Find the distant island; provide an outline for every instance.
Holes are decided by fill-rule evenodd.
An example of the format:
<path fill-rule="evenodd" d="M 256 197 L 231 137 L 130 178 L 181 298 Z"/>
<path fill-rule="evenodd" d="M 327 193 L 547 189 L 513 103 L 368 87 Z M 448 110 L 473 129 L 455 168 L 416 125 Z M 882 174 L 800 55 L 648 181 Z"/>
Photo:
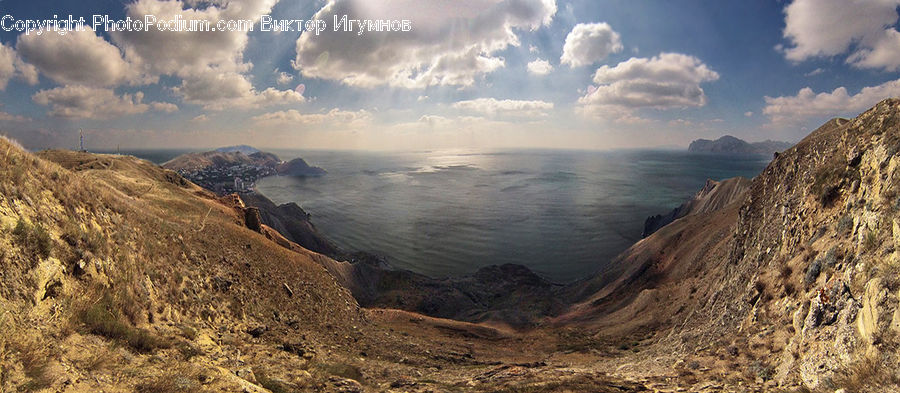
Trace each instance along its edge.
<path fill-rule="evenodd" d="M 313 177 L 322 176 L 327 173 L 324 169 L 310 165 L 300 157 L 286 162 L 282 160 L 275 154 L 261 151 L 253 147 L 244 145 L 219 148 L 212 151 L 183 154 L 163 164 L 164 168 L 175 171 L 196 184 L 222 195 L 233 193 L 243 193 L 252 192 L 258 180 L 267 176 L 278 175 L 301 177 Z"/>
<path fill-rule="evenodd" d="M 776 152 L 780 152 L 790 148 L 793 144 L 786 142 L 766 140 L 762 142 L 750 143 L 730 135 L 726 135 L 716 140 L 698 139 L 692 142 L 688 147 L 688 151 L 699 153 L 748 154 L 770 155 Z"/>

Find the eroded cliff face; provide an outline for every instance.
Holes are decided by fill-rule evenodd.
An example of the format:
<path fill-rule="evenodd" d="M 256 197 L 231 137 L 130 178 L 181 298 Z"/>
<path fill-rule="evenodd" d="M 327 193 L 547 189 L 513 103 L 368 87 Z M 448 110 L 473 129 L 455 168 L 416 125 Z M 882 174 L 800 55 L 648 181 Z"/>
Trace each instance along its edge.
<path fill-rule="evenodd" d="M 631 357 L 632 366 L 622 366 L 618 371 L 636 376 L 656 365 L 705 381 L 720 381 L 726 386 L 767 390 L 794 389 L 865 391 L 891 391 L 899 389 L 900 307 L 900 101 L 886 100 L 854 119 L 832 119 L 795 146 L 781 154 L 741 193 L 730 197 L 732 203 L 678 219 L 625 251 L 604 272 L 566 288 L 562 293 L 575 303 L 553 322 L 565 326 L 580 326 L 598 337 L 628 338 L 652 336 L 645 355 Z"/>
<path fill-rule="evenodd" d="M 900 157 L 900 100 L 886 100 L 852 120 L 832 119 L 791 149 L 780 155 L 753 182 L 747 200 L 741 208 L 734 231 L 726 278 L 706 304 L 706 314 L 719 326 L 737 331 L 752 343 L 770 346 L 774 356 L 761 362 L 767 376 L 783 384 L 798 382 L 809 388 L 862 390 L 897 388 L 900 315 L 897 305 L 900 285 Z"/>

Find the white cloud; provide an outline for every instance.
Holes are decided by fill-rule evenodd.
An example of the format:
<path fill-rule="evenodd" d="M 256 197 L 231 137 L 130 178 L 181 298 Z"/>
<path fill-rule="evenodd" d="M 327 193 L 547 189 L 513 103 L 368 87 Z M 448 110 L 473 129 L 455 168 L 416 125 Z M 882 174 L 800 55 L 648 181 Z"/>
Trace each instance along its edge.
<path fill-rule="evenodd" d="M 16 47 L 20 55 L 27 61 L 37 67 L 39 71 L 51 79 L 62 84 L 78 84 L 94 86 L 113 86 L 128 82 L 138 82 L 139 73 L 129 64 L 124 61 L 119 49 L 89 29 L 82 31 L 74 31 L 64 35 L 56 34 L 20 35 Z"/>
<path fill-rule="evenodd" d="M 545 75 L 552 71 L 553 67 L 548 61 L 541 59 L 537 59 L 527 64 L 527 69 L 530 74 L 539 75 Z"/>
<path fill-rule="evenodd" d="M 295 103 L 301 103 L 305 101 L 302 91 L 294 90 L 279 90 L 272 87 L 260 92 L 256 90 L 244 75 L 232 72 L 219 74 L 211 73 L 204 73 L 186 78 L 182 82 L 181 86 L 174 88 L 175 93 L 181 95 L 185 102 L 200 105 L 209 110 L 223 110 L 227 108 L 253 108 L 265 106 Z"/>
<path fill-rule="evenodd" d="M 208 116 L 205 114 L 201 114 L 191 119 L 192 122 L 205 122 L 209 120 Z"/>
<path fill-rule="evenodd" d="M 718 80 L 719 75 L 696 57 L 675 53 L 663 53 L 653 58 L 632 58 L 613 67 L 603 66 L 596 71 L 593 80 L 597 87 L 591 86 L 579 102 L 587 113 L 607 112 L 626 112 L 639 108 L 648 108 L 663 109 L 704 106 L 707 100 L 700 83 Z"/>
<path fill-rule="evenodd" d="M 867 109 L 886 98 L 900 96 L 900 80 L 894 80 L 875 86 L 862 88 L 860 92 L 854 95 L 850 95 L 845 87 L 838 87 L 829 93 L 825 92 L 816 94 L 811 88 L 807 87 L 800 90 L 796 96 L 765 97 L 766 107 L 762 110 L 774 126 L 788 126 L 797 125 L 811 119 L 826 117 L 854 115 Z"/>
<path fill-rule="evenodd" d="M 805 74 L 804 75 L 804 76 L 809 77 L 819 75 L 823 73 L 824 73 L 824 69 L 820 68 L 817 68 Z"/>
<path fill-rule="evenodd" d="M 10 79 L 17 78 L 21 79 L 32 85 L 38 83 L 38 74 L 36 69 L 31 65 L 24 62 L 19 56 L 14 49 L 5 45 L 0 42 L 0 90 L 4 90 Z"/>
<path fill-rule="evenodd" d="M 267 126 L 282 125 L 307 125 L 328 124 L 355 125 L 357 126 L 369 123 L 372 117 L 370 112 L 364 110 L 356 111 L 344 111 L 336 108 L 324 113 L 317 113 L 305 114 L 293 109 L 284 111 L 280 111 L 267 113 L 253 117 L 252 121 L 259 125 Z"/>
<path fill-rule="evenodd" d="M 288 84 L 293 81 L 294 77 L 290 74 L 286 72 L 282 72 L 277 69 L 275 70 L 276 78 L 276 82 L 280 85 L 284 85 Z"/>
<path fill-rule="evenodd" d="M 247 33 L 242 31 L 224 32 L 159 31 L 155 28 L 147 31 L 117 32 L 110 33 L 113 41 L 124 50 L 126 59 L 151 74 L 159 74 L 185 76 L 208 72 L 212 68 L 221 71 L 245 71 L 250 65 L 243 62 L 242 53 L 248 42 Z M 139 0 L 126 6 L 126 14 L 131 17 L 143 19 L 144 15 L 153 15 L 160 20 L 171 20 L 177 16 L 187 20 L 208 20 L 214 25 L 218 20 L 233 19 L 245 19 L 257 22 L 260 15 L 269 13 L 276 0 L 250 0 L 239 2 L 193 2 L 185 5 L 182 1 Z M 192 5 L 205 8 L 197 8 L 185 7 Z"/>
<path fill-rule="evenodd" d="M 898 19 L 897 7 L 900 6 L 900 0 L 795 0 L 785 8 L 785 21 L 786 25 L 783 35 L 790 42 L 790 46 L 782 48 L 787 59 L 798 62 L 817 57 L 830 57 L 850 52 L 847 62 L 859 68 L 882 68 L 891 72 L 900 68 L 900 32 L 893 28 Z"/>
<path fill-rule="evenodd" d="M 620 52 L 623 48 L 619 34 L 614 31 L 607 23 L 594 23 L 592 24 L 577 24 L 567 36 L 565 42 L 563 49 L 563 53 L 560 59 L 562 64 L 567 64 L 573 67 L 577 67 L 596 63 L 604 59 L 611 54 Z"/>
<path fill-rule="evenodd" d="M 304 77 L 336 80 L 351 86 L 370 87 L 385 85 L 408 88 L 421 88 L 444 85 L 469 86 L 480 76 L 505 66 L 505 60 L 495 54 L 511 46 L 520 45 L 516 30 L 534 30 L 549 23 L 556 11 L 556 0 L 480 0 L 425 2 L 411 0 L 399 1 L 377 0 L 330 0 L 315 14 L 315 18 L 333 21 L 333 16 L 346 14 L 361 19 L 410 19 L 414 24 L 409 32 L 375 32 L 363 33 L 326 30 L 322 35 L 302 34 L 296 44 L 296 57 L 293 65 Z"/>
<path fill-rule="evenodd" d="M 506 100 L 499 100 L 492 98 L 479 98 L 479 99 L 456 102 L 451 106 L 456 109 L 479 113 L 489 115 L 503 114 L 523 116 L 546 116 L 548 112 L 554 108 L 554 104 L 542 101 Z"/>
<path fill-rule="evenodd" d="M 747 117 L 751 117 L 755 114 L 751 111 L 748 111 L 744 113 L 744 116 Z"/>
<path fill-rule="evenodd" d="M 154 102 L 147 104 L 143 103 L 143 92 L 131 94 L 116 95 L 112 89 L 98 88 L 74 85 L 39 91 L 32 96 L 32 100 L 38 104 L 51 107 L 49 114 L 59 117 L 73 118 L 103 119 L 147 112 L 149 109 L 164 111 L 170 111 L 174 105 L 166 103 Z"/>
<path fill-rule="evenodd" d="M 15 115 L 0 111 L 0 121 L 15 122 L 26 122 L 31 120 L 30 118 L 19 115 Z"/>
<path fill-rule="evenodd" d="M 174 104 L 165 102 L 151 102 L 150 106 L 152 110 L 161 112 L 172 113 L 178 111 L 178 106 Z"/>
<path fill-rule="evenodd" d="M 270 88 L 260 91 L 254 88 L 246 74 L 253 66 L 242 57 L 248 41 L 248 34 L 244 31 L 191 32 L 187 31 L 160 31 L 152 28 L 148 31 L 111 33 L 112 40 L 124 51 L 125 60 L 136 67 L 146 76 L 173 75 L 182 79 L 181 85 L 173 89 L 188 103 L 200 105 L 209 110 L 222 110 L 228 108 L 253 108 L 262 106 L 304 102 L 301 91 Z M 186 1 L 139 0 L 126 6 L 126 14 L 131 17 L 143 19 L 143 15 L 153 15 L 160 20 L 170 20 L 178 16 L 185 20 L 208 20 L 214 25 L 219 20 L 249 20 L 256 23 L 261 15 L 268 14 L 277 0 L 215 1 Z M 279 75 L 279 82 L 285 80 Z"/>

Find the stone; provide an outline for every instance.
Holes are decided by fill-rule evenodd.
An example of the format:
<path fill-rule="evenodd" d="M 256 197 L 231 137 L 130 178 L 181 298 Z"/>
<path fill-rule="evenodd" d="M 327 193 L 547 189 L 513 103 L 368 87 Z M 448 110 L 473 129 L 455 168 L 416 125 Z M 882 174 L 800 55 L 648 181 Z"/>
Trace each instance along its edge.
<path fill-rule="evenodd" d="M 878 337 L 881 330 L 879 324 L 884 312 L 883 307 L 888 295 L 887 291 L 883 286 L 880 278 L 874 278 L 867 283 L 865 287 L 863 296 L 861 298 L 862 307 L 857 318 L 857 328 L 861 336 L 869 343 L 874 343 Z"/>
<path fill-rule="evenodd" d="M 235 371 L 235 375 L 240 378 L 244 380 L 253 384 L 257 384 L 257 379 L 256 381 L 255 375 L 251 369 L 247 368 L 248 369 L 240 369 Z"/>
<path fill-rule="evenodd" d="M 256 207 L 249 207 L 244 209 L 245 221 L 246 227 L 256 232 L 262 232 L 262 223 L 259 209 Z"/>

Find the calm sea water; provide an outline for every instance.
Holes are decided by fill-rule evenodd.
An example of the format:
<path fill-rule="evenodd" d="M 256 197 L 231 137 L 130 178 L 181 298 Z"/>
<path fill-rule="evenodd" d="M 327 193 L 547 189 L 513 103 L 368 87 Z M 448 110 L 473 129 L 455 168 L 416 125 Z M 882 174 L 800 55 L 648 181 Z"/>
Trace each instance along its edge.
<path fill-rule="evenodd" d="M 601 152 L 567 151 L 443 151 L 399 153 L 308 151 L 275 151 L 284 159 L 299 157 L 328 170 L 327 176 L 316 178 L 269 177 L 259 182 L 258 190 L 277 203 L 297 202 L 312 215 L 312 220 L 323 233 L 345 249 L 373 252 L 387 257 L 392 265 L 436 277 L 470 273 L 489 264 L 520 263 L 555 281 L 566 282 L 590 275 L 639 239 L 645 217 L 673 209 L 701 188 L 707 178 L 720 179 L 736 176 L 755 177 L 765 166 L 771 157 L 733 157 L 691 154 L 678 151 L 623 151 Z"/>

